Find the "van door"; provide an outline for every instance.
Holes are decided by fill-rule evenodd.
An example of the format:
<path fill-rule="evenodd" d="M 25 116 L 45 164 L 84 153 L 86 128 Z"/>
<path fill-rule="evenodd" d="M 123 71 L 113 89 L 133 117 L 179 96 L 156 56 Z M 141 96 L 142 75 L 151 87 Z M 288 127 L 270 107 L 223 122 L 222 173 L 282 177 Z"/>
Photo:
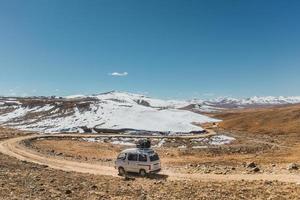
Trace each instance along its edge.
<path fill-rule="evenodd" d="M 139 172 L 138 166 L 137 163 L 138 158 L 138 154 L 134 153 L 128 153 L 127 166 L 127 171 L 134 172 Z"/>
<path fill-rule="evenodd" d="M 149 170 L 149 165 L 150 167 L 148 160 L 148 156 L 145 154 L 139 154 L 138 162 L 139 170 L 141 169 L 145 169 L 145 170 L 148 174 Z"/>
<path fill-rule="evenodd" d="M 155 153 L 151 155 L 150 154 L 149 160 L 150 158 L 151 167 L 153 171 L 155 171 L 161 169 L 159 156 L 157 155 L 159 154 Z"/>

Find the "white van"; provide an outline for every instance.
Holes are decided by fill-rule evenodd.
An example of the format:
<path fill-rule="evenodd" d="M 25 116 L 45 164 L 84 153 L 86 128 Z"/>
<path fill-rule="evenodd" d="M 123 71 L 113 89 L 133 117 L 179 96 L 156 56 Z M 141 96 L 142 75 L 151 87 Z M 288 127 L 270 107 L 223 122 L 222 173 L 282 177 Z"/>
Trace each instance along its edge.
<path fill-rule="evenodd" d="M 153 150 L 149 148 L 145 149 L 135 148 L 131 149 L 128 149 L 121 152 L 117 158 L 116 162 L 115 163 L 115 168 L 118 169 L 119 175 L 123 175 L 127 172 L 133 172 L 138 173 L 142 176 L 145 176 L 150 173 L 156 173 L 160 171 L 161 170 L 161 166 L 159 157 L 157 153 Z"/>

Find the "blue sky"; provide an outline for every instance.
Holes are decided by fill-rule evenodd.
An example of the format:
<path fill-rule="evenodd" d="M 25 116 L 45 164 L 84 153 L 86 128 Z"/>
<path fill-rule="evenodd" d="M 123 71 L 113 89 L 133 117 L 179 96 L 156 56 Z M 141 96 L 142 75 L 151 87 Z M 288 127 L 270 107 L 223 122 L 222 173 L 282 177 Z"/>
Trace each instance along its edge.
<path fill-rule="evenodd" d="M 253 0 L 249 1 L 239 0 L 180 0 L 91 0 L 87 1 L 81 0 L 0 0 L 0 95 L 55 95 L 90 94 L 113 90 L 146 93 L 151 96 L 165 98 L 212 98 L 218 96 L 231 96 L 236 97 L 277 95 L 300 95 L 300 11 L 300 1 Z"/>

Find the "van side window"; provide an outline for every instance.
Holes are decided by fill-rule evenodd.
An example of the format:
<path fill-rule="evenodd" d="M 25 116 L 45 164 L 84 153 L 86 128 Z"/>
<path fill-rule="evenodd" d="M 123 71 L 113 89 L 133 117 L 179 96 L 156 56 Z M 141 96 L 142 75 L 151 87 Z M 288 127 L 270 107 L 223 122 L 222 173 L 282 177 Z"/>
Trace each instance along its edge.
<path fill-rule="evenodd" d="M 143 162 L 147 162 L 147 155 L 141 154 L 139 154 L 139 158 L 138 161 Z"/>
<path fill-rule="evenodd" d="M 154 154 L 150 156 L 150 160 L 151 162 L 159 160 L 159 157 L 157 153 Z"/>
<path fill-rule="evenodd" d="M 138 157 L 138 155 L 136 154 L 129 153 L 128 156 L 128 161 L 137 161 Z"/>

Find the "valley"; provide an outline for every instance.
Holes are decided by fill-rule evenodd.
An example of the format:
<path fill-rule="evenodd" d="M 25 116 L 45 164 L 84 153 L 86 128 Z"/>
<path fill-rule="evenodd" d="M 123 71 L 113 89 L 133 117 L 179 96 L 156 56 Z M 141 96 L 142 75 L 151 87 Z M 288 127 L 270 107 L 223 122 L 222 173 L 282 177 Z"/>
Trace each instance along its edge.
<path fill-rule="evenodd" d="M 140 97 L 144 102 L 140 106 L 141 100 L 128 100 L 128 94 L 108 93 L 109 97 L 105 95 L 100 102 L 94 99 L 85 106 L 80 106 L 88 101 L 87 97 L 77 96 L 70 99 L 38 100 L 18 99 L 13 105 L 8 105 L 7 101 L 16 101 L 5 99 L 1 109 L 2 126 L 0 130 L 0 183 L 1 187 L 0 196 L 4 199 L 50 199 L 126 199 L 130 198 L 139 199 L 183 199 L 187 197 L 191 199 L 297 199 L 300 194 L 300 178 L 299 163 L 300 141 L 298 121 L 299 105 L 289 103 L 261 105 L 254 104 L 234 107 L 225 106 L 224 102 L 210 106 L 210 110 L 201 111 L 195 110 L 195 105 L 172 101 L 145 100 L 146 97 Z M 114 164 L 116 157 L 122 150 L 134 147 L 139 138 L 147 138 L 151 139 L 153 149 L 159 154 L 162 164 L 162 171 L 158 174 L 143 178 L 131 173 L 127 178 L 118 176 Z M 132 107 L 126 107 L 126 114 L 136 113 L 141 119 L 143 111 L 157 112 L 166 111 L 168 118 L 151 118 L 157 122 L 167 120 L 157 124 L 158 130 L 145 130 L 132 123 L 137 119 L 127 118 L 125 122 L 131 124 L 130 128 L 115 122 L 112 129 L 107 129 L 98 124 L 100 119 L 108 123 L 113 119 L 120 120 L 128 115 L 119 115 L 124 103 Z M 96 101 L 99 109 L 109 101 L 115 102 L 118 98 L 117 104 L 113 104 L 112 110 L 118 110 L 108 115 L 92 109 Z M 163 131 L 163 124 L 167 121 L 168 126 L 179 123 L 177 112 L 190 116 L 180 126 L 176 125 L 173 131 Z M 52 115 L 52 111 L 59 109 L 59 113 Z M 69 121 L 60 122 L 69 116 Z"/>

